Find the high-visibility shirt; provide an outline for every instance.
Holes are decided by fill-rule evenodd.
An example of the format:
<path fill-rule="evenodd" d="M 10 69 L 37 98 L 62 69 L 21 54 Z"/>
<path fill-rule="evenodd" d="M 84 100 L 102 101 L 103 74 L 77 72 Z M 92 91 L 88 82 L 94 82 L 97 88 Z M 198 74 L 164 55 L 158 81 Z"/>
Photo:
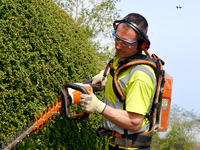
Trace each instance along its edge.
<path fill-rule="evenodd" d="M 154 71 L 152 67 L 147 65 L 135 65 L 137 66 L 132 66 L 120 73 L 117 80 L 118 80 L 120 87 L 122 90 L 125 96 L 126 105 L 125 107 L 126 111 L 135 113 L 140 114 L 145 116 L 147 113 L 150 106 L 151 101 L 153 98 L 154 93 L 156 84 L 156 79 Z M 123 102 L 120 102 L 113 89 L 113 78 L 110 73 L 109 73 L 107 77 L 107 81 L 105 89 L 105 93 L 104 102 L 108 105 L 114 108 L 121 109 L 123 109 Z M 103 121 L 103 125 L 104 127 L 117 132 L 121 134 L 125 134 L 124 133 L 123 129 L 114 124 L 108 120 L 104 118 Z M 142 123 L 140 130 L 136 132 L 140 132 L 149 130 L 150 123 L 149 122 L 147 118 L 145 118 Z M 117 56 L 113 58 L 113 69 L 115 73 L 117 69 L 119 61 L 119 56 L 118 58 Z M 133 132 L 128 130 L 128 134 L 133 134 Z"/>

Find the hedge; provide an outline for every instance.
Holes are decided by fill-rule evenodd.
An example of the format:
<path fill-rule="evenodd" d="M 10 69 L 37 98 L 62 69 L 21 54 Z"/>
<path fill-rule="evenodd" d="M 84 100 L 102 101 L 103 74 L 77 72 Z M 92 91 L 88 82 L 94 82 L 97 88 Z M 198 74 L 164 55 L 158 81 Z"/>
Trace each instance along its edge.
<path fill-rule="evenodd" d="M 14 135 L 34 119 L 34 115 L 46 109 L 47 105 L 59 95 L 60 85 L 68 81 L 73 82 L 81 82 L 95 75 L 102 67 L 102 63 L 97 54 L 92 42 L 88 39 L 90 38 L 84 29 L 76 25 L 73 19 L 68 16 L 65 11 L 61 9 L 51 0 L 0 0 L 0 130 L 0 145 L 10 137 Z M 96 137 L 95 130 L 100 124 L 100 115 L 92 114 L 88 120 L 76 121 L 69 121 L 63 116 L 58 117 L 53 121 L 42 131 L 40 131 L 38 135 L 34 133 L 31 137 L 21 142 L 18 149 L 95 149 L 104 149 L 104 139 Z"/>

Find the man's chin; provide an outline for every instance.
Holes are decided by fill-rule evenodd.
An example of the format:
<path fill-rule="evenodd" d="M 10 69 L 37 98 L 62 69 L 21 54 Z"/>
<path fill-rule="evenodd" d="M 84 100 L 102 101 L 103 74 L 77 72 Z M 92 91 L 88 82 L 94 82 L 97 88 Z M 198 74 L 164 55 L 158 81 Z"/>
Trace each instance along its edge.
<path fill-rule="evenodd" d="M 119 57 L 123 57 L 123 55 L 121 53 L 117 52 L 114 54 Z"/>

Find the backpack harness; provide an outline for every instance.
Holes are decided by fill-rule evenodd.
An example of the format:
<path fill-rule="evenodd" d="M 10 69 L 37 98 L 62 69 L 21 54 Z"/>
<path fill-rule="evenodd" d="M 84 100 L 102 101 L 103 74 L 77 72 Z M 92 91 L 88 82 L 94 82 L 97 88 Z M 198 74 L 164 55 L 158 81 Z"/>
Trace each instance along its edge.
<path fill-rule="evenodd" d="M 124 61 L 119 63 L 119 65 L 115 73 L 114 72 L 112 62 L 113 64 L 113 60 L 110 61 L 106 67 L 104 74 L 104 77 L 108 76 L 107 75 L 108 68 L 110 68 L 110 73 L 113 77 L 113 89 L 115 93 L 115 94 L 123 104 L 123 108 L 125 111 L 125 105 L 126 101 L 122 89 L 121 90 L 117 79 L 119 75 L 119 74 L 128 68 L 134 65 L 142 65 L 140 64 L 148 65 L 152 67 L 155 73 L 156 77 L 156 83 L 155 87 L 154 96 L 151 102 L 150 101 L 150 106 L 145 117 L 149 120 L 150 124 L 150 128 L 149 131 L 142 132 L 140 133 L 128 134 L 127 129 L 122 129 L 124 130 L 124 134 L 122 135 L 114 131 L 109 130 L 102 127 L 97 130 L 97 135 L 101 137 L 102 136 L 111 136 L 114 138 L 113 139 L 117 139 L 119 146 L 120 144 L 120 139 L 125 138 L 125 144 L 122 144 L 122 146 L 138 148 L 148 147 L 151 143 L 152 135 L 152 131 L 157 129 L 160 128 L 155 126 L 157 125 L 158 127 L 159 123 L 160 115 L 162 99 L 163 88 L 165 80 L 165 70 L 163 70 L 162 66 L 164 65 L 164 61 L 163 61 L 154 54 L 150 55 L 147 51 L 145 51 L 147 55 L 139 54 L 137 54 L 133 56 L 128 58 Z M 116 143 L 116 140 L 115 141 L 114 143 Z"/>

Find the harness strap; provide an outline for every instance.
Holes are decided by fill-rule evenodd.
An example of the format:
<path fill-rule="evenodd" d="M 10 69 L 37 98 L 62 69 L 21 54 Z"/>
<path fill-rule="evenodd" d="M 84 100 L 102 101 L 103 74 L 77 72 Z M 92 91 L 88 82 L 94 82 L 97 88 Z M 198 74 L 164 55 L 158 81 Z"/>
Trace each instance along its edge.
<path fill-rule="evenodd" d="M 147 147 L 151 144 L 152 136 L 153 135 L 145 134 L 139 134 L 136 136 L 132 136 L 132 138 L 128 138 L 126 142 L 126 139 L 122 138 L 120 138 L 116 137 L 112 138 L 110 142 L 114 144 L 120 145 L 121 146 L 125 146 L 127 148 L 131 147 L 132 148 L 140 148 Z"/>
<path fill-rule="evenodd" d="M 118 69 L 117 70 L 114 75 L 113 80 L 113 88 L 116 95 L 119 99 L 125 100 L 125 97 L 121 89 L 120 88 L 120 87 L 117 80 L 118 77 L 121 72 L 129 67 L 133 66 L 134 65 L 139 65 L 143 64 L 152 66 L 155 70 L 157 67 L 155 63 L 145 60 L 136 60 L 138 61 L 134 61 L 126 64 L 122 66 Z"/>
<path fill-rule="evenodd" d="M 113 59 L 109 61 L 105 69 L 103 74 L 103 78 L 102 81 L 105 80 L 105 79 L 107 75 L 107 71 L 108 73 L 109 68 L 114 68 L 110 66 L 112 64 L 113 60 Z"/>
<path fill-rule="evenodd" d="M 149 146 L 151 142 L 152 136 L 152 134 L 142 134 L 140 133 L 132 134 L 125 136 L 124 134 L 122 135 L 114 131 L 108 130 L 110 129 L 106 129 L 102 127 L 97 130 L 97 134 L 99 137 L 106 136 L 112 136 L 112 138 L 110 142 L 113 144 L 115 144 L 126 147 L 127 148 L 131 147 L 134 148 L 140 148 Z"/>

